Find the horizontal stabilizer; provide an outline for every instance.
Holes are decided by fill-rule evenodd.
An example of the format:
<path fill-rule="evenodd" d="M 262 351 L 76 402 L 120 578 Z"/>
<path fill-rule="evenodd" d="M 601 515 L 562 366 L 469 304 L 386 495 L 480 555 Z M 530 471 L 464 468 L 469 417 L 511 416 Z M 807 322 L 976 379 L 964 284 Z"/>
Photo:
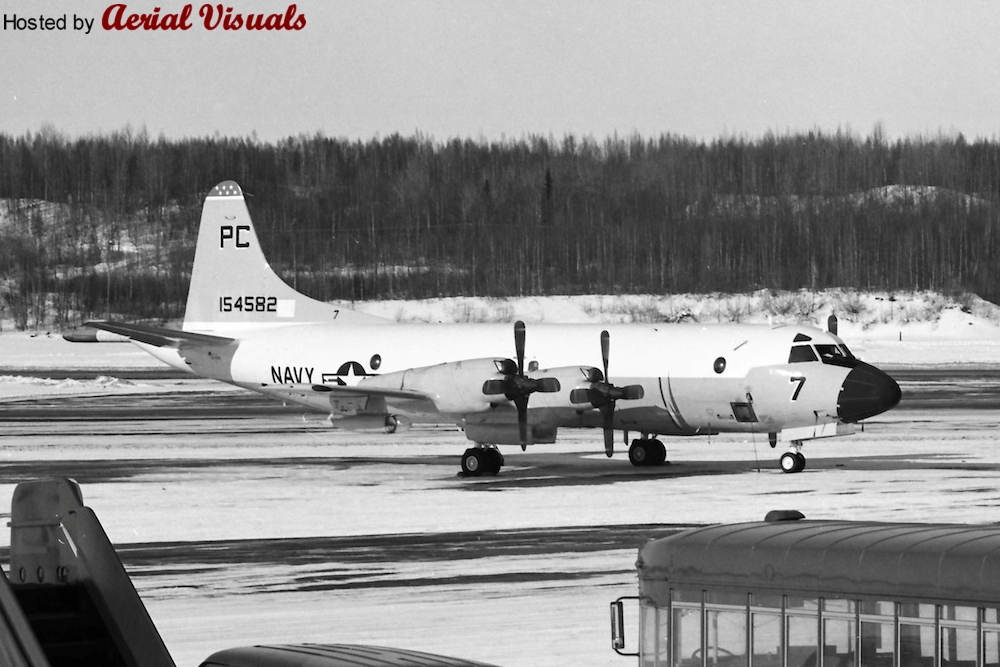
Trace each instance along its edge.
<path fill-rule="evenodd" d="M 184 343 L 196 344 L 202 346 L 226 346 L 236 342 L 233 338 L 190 332 L 156 326 L 97 320 L 85 322 L 86 326 L 125 336 L 132 340 L 158 347 L 167 347 L 180 348 Z"/>

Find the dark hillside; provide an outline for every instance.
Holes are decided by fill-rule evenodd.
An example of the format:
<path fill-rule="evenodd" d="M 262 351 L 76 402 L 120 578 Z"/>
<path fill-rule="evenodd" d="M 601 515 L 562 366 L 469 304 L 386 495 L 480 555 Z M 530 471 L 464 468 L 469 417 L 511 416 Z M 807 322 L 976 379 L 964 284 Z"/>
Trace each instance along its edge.
<path fill-rule="evenodd" d="M 994 301 L 1000 297 L 1000 278 L 996 269 L 1000 227 L 1000 143 L 966 142 L 962 136 L 885 141 L 877 131 L 870 137 L 815 133 L 697 142 L 675 136 L 614 138 L 606 141 L 533 137 L 499 143 L 394 136 L 359 143 L 321 136 L 292 138 L 274 145 L 230 137 L 169 141 L 127 131 L 72 140 L 49 131 L 17 137 L 0 135 L 0 314 L 25 327 L 44 320 L 64 324 L 105 314 L 164 319 L 181 315 L 202 198 L 215 183 L 232 178 L 243 186 L 269 260 L 291 284 L 319 299 L 415 298 L 459 294 L 500 296 L 563 293 L 739 292 L 762 287 L 779 289 L 822 288 L 969 290 Z"/>

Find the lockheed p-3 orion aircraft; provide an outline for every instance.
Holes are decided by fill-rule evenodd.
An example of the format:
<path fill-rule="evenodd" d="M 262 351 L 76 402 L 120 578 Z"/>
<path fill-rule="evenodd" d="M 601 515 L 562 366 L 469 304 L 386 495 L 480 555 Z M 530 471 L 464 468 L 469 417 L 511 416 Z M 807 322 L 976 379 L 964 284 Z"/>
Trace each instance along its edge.
<path fill-rule="evenodd" d="M 330 414 L 333 426 L 349 429 L 396 428 L 417 422 L 455 423 L 473 443 L 460 458 L 465 475 L 496 474 L 504 463 L 497 446 L 554 443 L 560 428 L 601 428 L 606 454 L 612 457 L 616 430 L 640 435 L 629 444 L 629 459 L 635 466 L 662 464 L 667 452 L 657 436 L 706 435 L 727 432 L 767 435 L 772 446 L 781 441 L 789 448 L 780 458 L 781 469 L 795 473 L 806 466 L 801 450 L 805 440 L 852 433 L 855 424 L 892 408 L 901 399 L 898 384 L 882 371 L 857 359 L 838 336 L 814 327 L 798 325 L 684 324 L 434 324 L 393 322 L 309 298 L 287 285 L 267 264 L 239 185 L 229 180 L 213 187 L 204 204 L 183 326 L 177 329 L 108 321 L 89 321 L 90 326 L 128 337 L 135 344 L 170 366 Z"/>

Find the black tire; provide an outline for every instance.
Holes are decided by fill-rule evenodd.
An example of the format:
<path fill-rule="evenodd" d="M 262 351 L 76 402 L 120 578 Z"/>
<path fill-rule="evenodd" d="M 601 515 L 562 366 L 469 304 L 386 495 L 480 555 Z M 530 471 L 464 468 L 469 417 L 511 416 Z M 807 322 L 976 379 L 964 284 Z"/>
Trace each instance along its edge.
<path fill-rule="evenodd" d="M 651 454 L 649 445 L 650 440 L 637 439 L 632 442 L 629 451 L 629 459 L 633 466 L 646 466 L 650 465 Z"/>
<path fill-rule="evenodd" d="M 461 460 L 461 465 L 462 473 L 467 476 L 480 476 L 484 471 L 487 466 L 487 460 L 482 449 L 470 448 L 463 453 Z"/>
<path fill-rule="evenodd" d="M 797 469 L 793 472 L 801 472 L 806 466 L 806 459 L 801 452 L 796 452 L 795 455 L 797 462 Z"/>
<path fill-rule="evenodd" d="M 651 445 L 651 449 L 652 453 L 649 465 L 654 466 L 661 466 L 666 460 L 666 448 L 664 444 L 657 439 L 653 439 L 650 441 Z"/>
<path fill-rule="evenodd" d="M 798 472 L 799 459 L 794 452 L 786 452 L 779 458 L 779 465 L 783 472 L 790 473 Z"/>
<path fill-rule="evenodd" d="M 387 415 L 385 419 L 384 426 L 385 433 L 392 434 L 397 431 L 399 423 L 397 417 L 393 415 Z"/>
<path fill-rule="evenodd" d="M 503 466 L 503 458 L 498 449 L 488 448 L 483 450 L 485 457 L 483 472 L 484 473 L 496 476 Z"/>

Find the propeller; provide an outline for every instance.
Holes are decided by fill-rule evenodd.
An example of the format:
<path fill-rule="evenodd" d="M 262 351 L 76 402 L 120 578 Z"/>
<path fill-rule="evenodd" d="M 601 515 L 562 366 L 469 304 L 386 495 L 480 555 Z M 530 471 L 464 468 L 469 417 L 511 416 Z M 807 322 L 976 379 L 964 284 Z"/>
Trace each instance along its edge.
<path fill-rule="evenodd" d="M 613 416 L 617 400 L 632 400 L 641 399 L 644 395 L 644 388 L 640 385 L 629 385 L 622 387 L 618 387 L 610 383 L 608 376 L 608 369 L 610 345 L 610 336 L 608 331 L 601 331 L 601 346 L 603 366 L 603 375 L 599 369 L 591 368 L 587 373 L 591 386 L 585 389 L 574 389 L 570 395 L 571 402 L 575 404 L 589 403 L 601 412 L 606 454 L 609 458 L 613 455 L 614 443 Z"/>
<path fill-rule="evenodd" d="M 552 393 L 560 391 L 561 387 L 557 378 L 531 379 L 524 374 L 525 322 L 518 320 L 514 326 L 515 347 L 517 360 L 505 359 L 500 363 L 500 370 L 505 376 L 501 379 L 493 379 L 485 381 L 482 392 L 487 395 L 503 395 L 514 403 L 517 410 L 520 439 L 522 450 L 526 448 L 528 435 L 527 422 L 527 408 L 529 395 L 535 392 Z"/>

